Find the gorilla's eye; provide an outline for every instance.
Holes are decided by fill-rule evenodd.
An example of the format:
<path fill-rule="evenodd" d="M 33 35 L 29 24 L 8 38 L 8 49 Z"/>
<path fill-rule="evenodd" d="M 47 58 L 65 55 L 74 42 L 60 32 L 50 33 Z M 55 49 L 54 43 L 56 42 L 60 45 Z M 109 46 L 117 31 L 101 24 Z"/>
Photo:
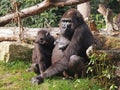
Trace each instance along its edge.
<path fill-rule="evenodd" d="M 72 22 L 72 19 L 70 18 L 62 18 L 62 22 Z"/>
<path fill-rule="evenodd" d="M 67 20 L 67 22 L 72 22 L 72 20 Z"/>
<path fill-rule="evenodd" d="M 66 22 L 66 20 L 62 20 L 62 22 Z"/>
<path fill-rule="evenodd" d="M 62 20 L 62 22 L 73 22 L 70 20 Z"/>

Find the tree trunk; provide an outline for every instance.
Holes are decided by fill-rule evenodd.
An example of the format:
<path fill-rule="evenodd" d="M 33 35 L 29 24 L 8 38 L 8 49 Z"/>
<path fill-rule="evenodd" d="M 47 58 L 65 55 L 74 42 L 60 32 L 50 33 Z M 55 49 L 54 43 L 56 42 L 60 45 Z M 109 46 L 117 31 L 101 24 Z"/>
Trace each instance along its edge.
<path fill-rule="evenodd" d="M 88 20 L 90 16 L 91 10 L 90 2 L 87 2 L 77 5 L 77 8 L 79 11 L 83 16 L 84 20 Z"/>
<path fill-rule="evenodd" d="M 20 10 L 19 14 L 21 18 L 23 18 L 28 17 L 33 15 L 38 14 L 52 7 L 61 7 L 65 6 L 78 4 L 83 3 L 87 1 L 90 1 L 88 0 L 53 0 L 55 1 L 51 0 L 44 0 L 44 1 L 34 6 L 26 8 L 22 10 Z M 4 15 L 6 16 L 0 17 L 0 26 L 3 26 L 10 22 L 12 19 L 16 17 L 16 11 L 15 13 Z"/>

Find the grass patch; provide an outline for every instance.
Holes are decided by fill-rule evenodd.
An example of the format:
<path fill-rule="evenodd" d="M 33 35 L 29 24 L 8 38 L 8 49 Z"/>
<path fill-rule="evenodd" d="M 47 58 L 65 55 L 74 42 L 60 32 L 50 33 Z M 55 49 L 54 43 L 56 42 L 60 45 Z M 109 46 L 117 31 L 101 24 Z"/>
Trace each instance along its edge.
<path fill-rule="evenodd" d="M 26 72 L 26 70 L 30 65 L 30 63 L 21 61 L 16 60 L 18 61 L 14 61 L 9 63 L 0 62 L 0 90 L 105 90 L 101 87 L 100 87 L 94 79 L 90 79 L 86 78 L 74 80 L 67 80 L 62 77 L 56 77 L 45 79 L 44 83 L 43 83 L 39 85 L 32 85 L 31 82 L 30 83 L 32 77 L 36 75 L 35 74 L 31 72 Z"/>

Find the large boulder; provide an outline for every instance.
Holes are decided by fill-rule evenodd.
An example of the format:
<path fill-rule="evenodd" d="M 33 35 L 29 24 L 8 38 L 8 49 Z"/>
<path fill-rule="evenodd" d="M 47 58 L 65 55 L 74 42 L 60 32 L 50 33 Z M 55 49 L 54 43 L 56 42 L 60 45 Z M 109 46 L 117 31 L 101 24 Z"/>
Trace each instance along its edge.
<path fill-rule="evenodd" d="M 0 61 L 4 61 L 7 62 L 13 60 L 18 60 L 16 59 L 23 60 L 31 60 L 32 53 L 33 45 L 21 43 L 16 42 L 12 42 L 4 41 L 5 42 L 0 42 Z"/>

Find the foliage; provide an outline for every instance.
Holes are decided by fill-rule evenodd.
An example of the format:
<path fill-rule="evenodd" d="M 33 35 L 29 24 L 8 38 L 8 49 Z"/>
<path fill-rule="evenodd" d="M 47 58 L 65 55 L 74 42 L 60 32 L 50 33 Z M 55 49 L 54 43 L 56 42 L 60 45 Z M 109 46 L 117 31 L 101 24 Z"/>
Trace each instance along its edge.
<path fill-rule="evenodd" d="M 71 7 L 59 8 L 61 7 L 57 8 L 59 7 L 54 7 L 56 8 L 52 8 L 46 11 L 45 11 L 39 15 L 32 16 L 27 18 L 23 20 L 23 25 L 29 27 L 53 27 L 54 25 L 54 27 L 58 26 L 60 19 L 63 13 L 69 8 Z"/>
<path fill-rule="evenodd" d="M 93 14 L 91 15 L 91 19 L 95 20 L 95 22 L 97 26 L 98 30 L 102 28 L 105 28 L 105 21 L 102 15 L 100 14 L 95 14 L 97 15 Z"/>
<path fill-rule="evenodd" d="M 8 63 L 0 62 L 0 90 L 104 90 L 103 88 L 98 85 L 96 80 L 94 79 L 88 79 L 88 78 L 72 80 L 67 80 L 62 77 L 55 76 L 52 78 L 45 79 L 45 82 L 43 84 L 39 85 L 32 85 L 30 82 L 31 79 L 34 75 L 35 77 L 35 74 L 31 72 L 26 72 L 26 70 L 30 65 L 30 63 L 29 62 L 25 62 L 24 60 L 24 62 L 21 60 L 15 60 L 17 61 L 13 61 Z"/>
<path fill-rule="evenodd" d="M 113 11 L 113 12 L 117 14 L 120 13 L 120 8 L 117 7 L 120 7 L 120 3 L 118 3 L 118 0 L 110 0 L 109 6 Z"/>
<path fill-rule="evenodd" d="M 9 7 L 10 9 L 10 4 L 9 0 L 1 0 L 0 5 L 0 16 L 5 15 L 8 11 Z"/>
<path fill-rule="evenodd" d="M 90 58 L 91 58 L 89 64 L 88 63 L 89 66 L 87 70 L 87 73 L 91 74 L 93 77 L 95 74 L 95 78 L 99 80 L 97 81 L 101 82 L 99 83 L 104 86 L 106 90 L 114 90 L 118 87 L 115 85 L 115 78 L 116 78 L 114 74 L 114 72 L 116 68 L 114 65 L 115 61 L 114 63 L 114 60 L 109 61 L 111 60 L 106 60 L 106 54 L 104 54 L 104 53 L 99 55 L 99 56 L 94 53 L 95 54 L 92 54 Z"/>

